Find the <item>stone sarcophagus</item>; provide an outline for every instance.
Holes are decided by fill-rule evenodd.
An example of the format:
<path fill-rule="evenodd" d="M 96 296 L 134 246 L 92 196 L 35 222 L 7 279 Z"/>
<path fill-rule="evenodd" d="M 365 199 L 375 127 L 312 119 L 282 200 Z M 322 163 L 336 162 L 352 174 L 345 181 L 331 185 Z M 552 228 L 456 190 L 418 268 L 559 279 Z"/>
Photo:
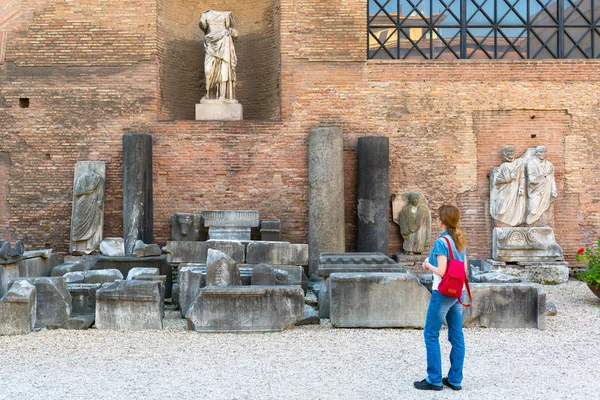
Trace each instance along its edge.
<path fill-rule="evenodd" d="M 561 261 L 564 259 L 561 247 L 557 243 L 552 227 L 496 227 L 493 231 L 493 259 L 498 261 L 511 262 L 544 261 Z"/>

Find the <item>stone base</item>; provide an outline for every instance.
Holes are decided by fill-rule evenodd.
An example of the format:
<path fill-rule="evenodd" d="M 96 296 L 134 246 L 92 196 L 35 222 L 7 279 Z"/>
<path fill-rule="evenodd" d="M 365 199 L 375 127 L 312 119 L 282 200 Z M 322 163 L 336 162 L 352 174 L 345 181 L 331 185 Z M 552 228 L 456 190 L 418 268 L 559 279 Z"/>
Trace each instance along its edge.
<path fill-rule="evenodd" d="M 510 329 L 519 328 L 530 328 L 545 329 L 546 321 L 545 305 L 546 301 L 546 295 L 543 291 L 541 286 L 529 283 L 475 283 L 470 285 L 473 298 L 473 306 L 463 308 L 463 327 L 505 328 Z"/>
<path fill-rule="evenodd" d="M 488 259 L 487 263 L 493 265 L 493 270 L 509 275 L 520 277 L 530 282 L 548 285 L 560 284 L 568 282 L 569 276 L 568 262 L 521 262 L 514 264 L 509 264 Z"/>
<path fill-rule="evenodd" d="M 163 315 L 164 303 L 161 291 L 161 283 L 156 281 L 134 281 L 117 281 L 110 284 L 106 284 L 96 292 L 96 328 L 102 330 L 128 330 L 163 329 Z"/>
<path fill-rule="evenodd" d="M 358 252 L 354 253 L 321 253 L 319 257 L 318 274 L 322 277 L 327 277 L 334 273 L 362 273 L 360 272 L 371 273 L 383 272 L 390 273 L 406 273 L 407 269 L 382 253 L 376 252 Z"/>
<path fill-rule="evenodd" d="M 492 258 L 497 261 L 512 262 L 551 262 L 564 260 L 562 248 L 557 244 L 552 227 L 497 227 L 493 229 L 492 238 Z"/>
<path fill-rule="evenodd" d="M 330 276 L 330 318 L 333 327 L 350 328 L 423 328 L 431 295 L 413 274 L 403 273 L 335 273 Z"/>
<path fill-rule="evenodd" d="M 17 335 L 31 332 L 34 328 L 36 316 L 36 289 L 31 283 L 24 281 L 14 283 L 11 289 L 0 301 L 0 335 Z"/>
<path fill-rule="evenodd" d="M 216 101 L 204 101 L 200 104 L 196 104 L 196 120 L 208 120 L 231 121 L 239 121 L 243 120 L 243 106 L 237 102 L 223 102 L 214 100 Z"/>
<path fill-rule="evenodd" d="M 247 241 L 251 240 L 251 227 L 214 227 L 210 227 L 208 233 L 209 240 L 220 240 L 243 241 Z"/>
<path fill-rule="evenodd" d="M 186 315 L 189 330 L 204 332 L 273 332 L 283 330 L 293 325 L 304 313 L 304 293 L 300 286 L 259 286 L 245 287 L 241 286 L 219 287 L 212 286 L 200 290 L 197 297 L 189 309 Z"/>
<path fill-rule="evenodd" d="M 208 251 L 209 249 L 218 250 L 224 253 L 238 263 L 243 263 L 246 257 L 246 253 L 244 244 L 238 241 L 212 240 L 204 242 L 182 241 L 167 241 L 165 249 L 167 256 L 167 262 L 178 264 L 185 263 L 206 264 Z"/>

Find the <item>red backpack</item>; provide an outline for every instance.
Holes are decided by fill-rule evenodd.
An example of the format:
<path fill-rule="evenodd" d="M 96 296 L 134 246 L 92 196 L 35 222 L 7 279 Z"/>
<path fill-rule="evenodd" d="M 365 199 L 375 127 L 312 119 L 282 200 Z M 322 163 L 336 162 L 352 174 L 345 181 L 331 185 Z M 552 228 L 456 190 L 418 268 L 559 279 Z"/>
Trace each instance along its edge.
<path fill-rule="evenodd" d="M 443 236 L 448 245 L 450 257 L 448 261 L 446 271 L 438 287 L 439 292 L 447 296 L 457 298 L 460 304 L 466 307 L 470 307 L 472 304 L 472 299 L 469 285 L 464 266 L 464 261 L 456 260 L 453 255 L 452 245 L 447 237 Z M 466 284 L 468 295 L 471 303 L 467 304 L 462 303 L 461 299 L 463 286 Z"/>

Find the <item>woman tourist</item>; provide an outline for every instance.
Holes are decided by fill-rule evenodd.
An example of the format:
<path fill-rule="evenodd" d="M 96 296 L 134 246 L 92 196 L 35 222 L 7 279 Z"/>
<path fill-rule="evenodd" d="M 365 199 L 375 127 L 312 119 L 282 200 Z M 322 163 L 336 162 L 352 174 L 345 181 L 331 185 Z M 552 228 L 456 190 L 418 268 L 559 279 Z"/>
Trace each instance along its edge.
<path fill-rule="evenodd" d="M 427 313 L 424 331 L 424 335 L 427 357 L 427 377 L 421 381 L 413 383 L 416 388 L 422 390 L 442 390 L 444 384 L 454 390 L 460 390 L 463 377 L 463 366 L 465 354 L 465 346 L 462 328 L 462 306 L 458 298 L 447 296 L 438 291 L 438 287 L 447 269 L 448 261 L 451 257 L 464 262 L 465 271 L 467 271 L 466 244 L 466 239 L 462 231 L 459 227 L 460 217 L 460 212 L 455 206 L 445 205 L 439 209 L 439 225 L 444 231 L 437 239 L 428 257 L 423 264 L 423 268 L 433 273 L 433 279 L 432 294 Z M 442 378 L 442 368 L 439 333 L 445 319 L 448 327 L 448 338 L 452 346 L 450 354 L 450 369 L 447 377 Z M 449 252 L 449 243 L 453 252 Z"/>

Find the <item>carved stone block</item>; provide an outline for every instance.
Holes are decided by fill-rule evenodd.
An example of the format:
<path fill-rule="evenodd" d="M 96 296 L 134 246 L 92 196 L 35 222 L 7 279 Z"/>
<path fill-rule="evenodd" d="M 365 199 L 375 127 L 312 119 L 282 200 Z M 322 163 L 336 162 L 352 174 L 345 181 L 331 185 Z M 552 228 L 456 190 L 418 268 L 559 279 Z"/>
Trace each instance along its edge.
<path fill-rule="evenodd" d="M 196 241 L 200 240 L 200 231 L 202 224 L 202 217 L 200 214 L 184 213 L 174 213 L 171 219 L 171 241 Z"/>
<path fill-rule="evenodd" d="M 546 315 L 545 310 L 546 296 L 540 285 L 529 283 L 475 283 L 470 286 L 473 299 L 473 306 L 463 309 L 463 327 L 505 328 L 509 329 L 522 328 L 532 328 L 545 329 L 546 323 Z"/>
<path fill-rule="evenodd" d="M 66 281 L 64 277 L 40 277 L 36 278 L 19 278 L 9 283 L 9 289 L 17 282 L 26 281 L 32 284 L 36 287 L 36 317 L 35 328 L 42 328 L 51 325 L 62 325 L 71 315 L 72 299 L 67 287 Z"/>
<path fill-rule="evenodd" d="M 232 258 L 235 262 L 244 263 L 246 252 L 245 247 L 240 241 L 210 240 L 205 242 L 182 242 L 168 241 L 166 247 L 167 259 L 169 263 L 193 263 L 206 264 L 207 260 L 208 250 L 212 249 L 220 251 Z"/>
<path fill-rule="evenodd" d="M 528 262 L 553 261 L 560 261 L 564 260 L 563 253 L 561 247 L 557 244 L 553 229 L 550 227 L 496 227 L 493 231 L 492 246 L 493 244 L 492 257 L 494 260 L 507 262 L 517 262 L 521 261 Z"/>
<path fill-rule="evenodd" d="M 390 272 L 403 273 L 407 272 L 406 268 L 382 253 L 321 253 L 319 259 L 318 274 L 323 277 L 327 277 L 334 273 L 367 272 Z"/>
<path fill-rule="evenodd" d="M 34 277 L 51 276 L 52 270 L 54 267 L 58 265 L 58 258 L 55 253 L 51 253 L 48 257 L 30 257 L 24 258 L 19 264 L 19 277 Z"/>
<path fill-rule="evenodd" d="M 103 236 L 105 183 L 106 167 L 104 161 L 79 161 L 75 167 L 71 226 L 70 249 L 71 254 L 80 255 L 89 254 L 98 249 Z"/>
<path fill-rule="evenodd" d="M 246 262 L 249 264 L 259 264 L 264 263 L 272 265 L 308 265 L 309 261 L 309 254 L 308 245 L 304 244 L 291 244 L 288 242 L 262 242 L 258 241 L 248 243 L 246 250 Z"/>
<path fill-rule="evenodd" d="M 251 227 L 259 227 L 259 215 L 258 211 L 244 210 L 216 210 L 214 211 L 202 211 L 201 214 L 204 221 L 204 226 L 209 228 L 209 239 L 228 240 L 251 240 Z"/>
<path fill-rule="evenodd" d="M 4 295 L 0 301 L 0 335 L 16 335 L 29 333 L 34 329 L 36 316 L 36 287 L 27 281 L 19 281 L 12 285 L 11 289 Z"/>
<path fill-rule="evenodd" d="M 261 226 L 260 230 L 261 234 L 261 241 L 281 241 L 281 221 L 277 219 L 275 220 L 265 220 L 261 221 Z"/>
<path fill-rule="evenodd" d="M 207 286 L 234 286 L 241 285 L 240 271 L 239 270 L 236 262 L 225 254 L 217 250 L 209 249 L 207 259 L 207 276 L 206 280 Z"/>
<path fill-rule="evenodd" d="M 304 312 L 304 293 L 300 287 L 292 286 L 243 286 L 217 287 L 211 286 L 200 290 L 196 299 L 187 312 L 188 329 L 203 332 L 269 332 L 280 331 L 293 325 Z"/>

